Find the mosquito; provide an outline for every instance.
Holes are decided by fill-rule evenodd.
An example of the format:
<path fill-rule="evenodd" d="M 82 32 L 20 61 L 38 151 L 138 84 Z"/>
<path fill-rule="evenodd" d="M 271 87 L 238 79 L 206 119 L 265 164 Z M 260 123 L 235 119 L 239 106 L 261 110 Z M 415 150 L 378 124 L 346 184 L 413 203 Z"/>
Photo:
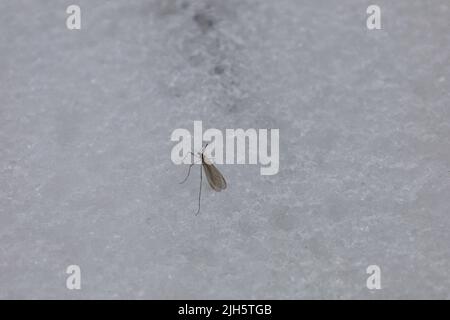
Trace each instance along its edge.
<path fill-rule="evenodd" d="M 226 189 L 227 185 L 226 180 L 220 172 L 209 159 L 205 156 L 205 150 L 208 145 L 207 143 L 197 155 L 191 152 L 189 153 L 195 156 L 200 157 L 201 161 L 200 176 L 200 184 L 198 198 L 198 209 L 195 215 L 200 214 L 201 202 L 202 185 L 203 173 L 203 169 L 204 171 L 208 182 L 211 187 L 214 191 L 219 192 L 222 190 Z M 182 184 L 187 181 L 192 167 L 195 163 L 195 160 L 194 163 L 190 164 L 187 175 L 184 180 L 179 183 Z"/>

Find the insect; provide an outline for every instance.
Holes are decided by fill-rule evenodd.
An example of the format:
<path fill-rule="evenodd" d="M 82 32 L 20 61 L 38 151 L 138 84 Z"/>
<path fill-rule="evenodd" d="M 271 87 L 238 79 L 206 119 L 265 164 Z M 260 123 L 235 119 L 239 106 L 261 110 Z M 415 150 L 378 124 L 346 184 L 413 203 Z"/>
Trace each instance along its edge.
<path fill-rule="evenodd" d="M 199 151 L 198 155 L 191 152 L 189 153 L 195 156 L 200 157 L 201 161 L 200 176 L 200 183 L 198 199 L 198 209 L 195 215 L 198 215 L 200 211 L 201 205 L 201 196 L 202 188 L 203 170 L 204 170 L 207 180 L 209 184 L 213 190 L 219 192 L 222 190 L 226 189 L 227 185 L 226 180 L 220 172 L 214 165 L 206 156 L 204 153 L 206 148 L 208 145 L 207 143 L 200 153 Z M 186 178 L 179 184 L 186 182 L 190 174 L 190 171 L 195 162 L 190 164 Z"/>

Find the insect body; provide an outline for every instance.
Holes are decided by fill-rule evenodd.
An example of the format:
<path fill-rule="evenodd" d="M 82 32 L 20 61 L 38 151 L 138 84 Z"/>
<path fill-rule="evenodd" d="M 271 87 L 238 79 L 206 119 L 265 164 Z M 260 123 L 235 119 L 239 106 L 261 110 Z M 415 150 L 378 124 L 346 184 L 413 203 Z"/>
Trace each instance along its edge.
<path fill-rule="evenodd" d="M 199 214 L 201 205 L 201 200 L 202 184 L 203 174 L 202 167 L 204 171 L 208 182 L 212 189 L 218 192 L 222 190 L 226 189 L 227 185 L 226 180 L 220 172 L 214 165 L 206 156 L 204 153 L 208 143 L 199 154 L 201 160 L 200 177 L 200 183 L 198 201 L 198 209 L 195 215 Z M 185 179 L 179 183 L 183 183 L 189 178 L 191 168 L 195 163 L 194 163 L 189 166 L 188 174 Z M 195 154 L 191 153 L 192 155 L 196 156 Z"/>

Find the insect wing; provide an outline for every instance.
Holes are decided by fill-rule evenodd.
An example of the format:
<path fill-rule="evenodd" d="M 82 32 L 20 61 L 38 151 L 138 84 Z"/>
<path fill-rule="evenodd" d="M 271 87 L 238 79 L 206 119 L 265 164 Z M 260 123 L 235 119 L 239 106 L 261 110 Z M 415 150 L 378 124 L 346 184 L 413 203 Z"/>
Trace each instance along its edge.
<path fill-rule="evenodd" d="M 226 181 L 218 169 L 211 163 L 209 164 L 205 162 L 204 161 L 202 166 L 205 172 L 205 174 L 210 185 L 214 190 L 219 192 L 227 187 Z"/>

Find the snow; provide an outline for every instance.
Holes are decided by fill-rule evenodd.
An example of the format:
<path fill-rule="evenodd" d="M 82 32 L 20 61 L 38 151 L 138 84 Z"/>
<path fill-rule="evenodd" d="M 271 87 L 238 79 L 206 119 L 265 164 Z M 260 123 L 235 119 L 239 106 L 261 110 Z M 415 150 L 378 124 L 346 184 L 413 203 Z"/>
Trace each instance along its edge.
<path fill-rule="evenodd" d="M 450 32 L 450 6 L 447 0 L 434 0 L 432 5 L 420 0 L 376 1 L 381 8 L 382 30 L 367 30 L 365 21 L 368 2 L 355 0 L 330 1 L 173 0 L 75 1 L 81 8 L 81 30 L 68 30 L 65 26 L 67 1 L 0 1 L 0 57 L 0 298 L 123 299 L 242 299 L 450 298 L 450 145 Z M 178 128 L 192 129 L 194 120 L 202 120 L 204 128 L 280 128 L 280 173 L 261 177 L 258 165 L 219 165 L 228 183 L 227 191 L 216 193 L 204 185 L 201 214 L 195 217 L 200 167 L 195 166 L 187 183 L 180 185 L 188 167 L 174 165 L 170 159 L 172 131 Z M 81 267 L 81 290 L 66 289 L 66 268 L 73 263 Z M 373 263 L 381 268 L 381 290 L 368 290 L 366 268 Z"/>

